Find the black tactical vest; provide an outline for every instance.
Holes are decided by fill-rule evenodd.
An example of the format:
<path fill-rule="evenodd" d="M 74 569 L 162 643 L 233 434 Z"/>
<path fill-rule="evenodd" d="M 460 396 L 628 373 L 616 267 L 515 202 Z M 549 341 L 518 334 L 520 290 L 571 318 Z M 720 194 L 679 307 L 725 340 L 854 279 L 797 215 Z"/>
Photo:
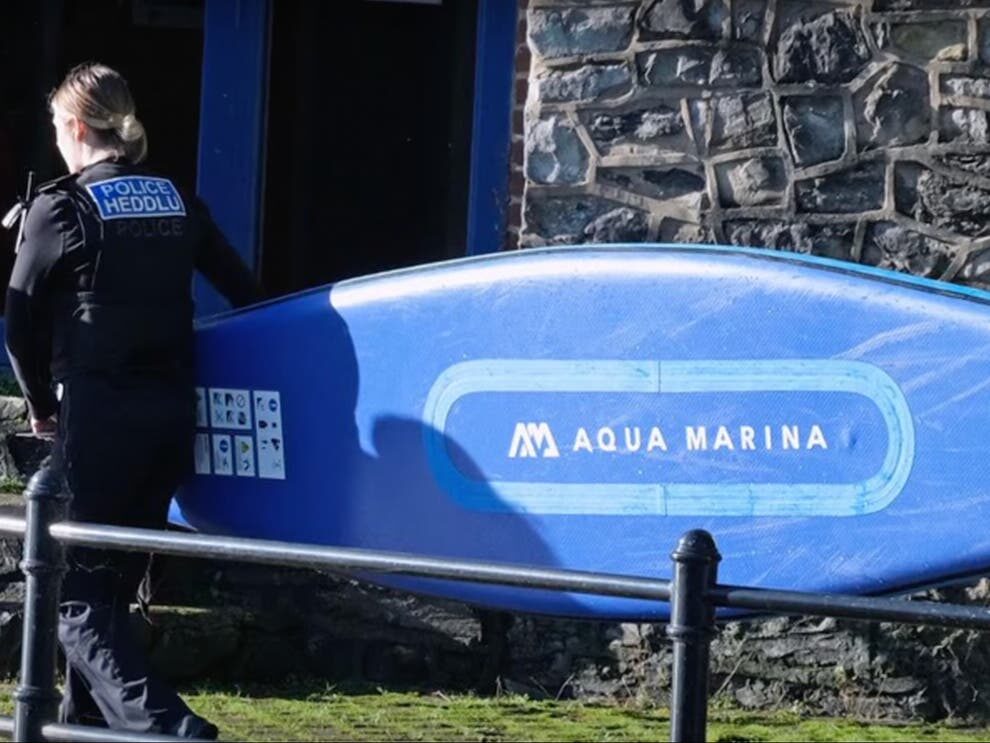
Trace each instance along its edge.
<path fill-rule="evenodd" d="M 52 183 L 47 189 L 70 202 L 71 209 L 61 211 L 76 217 L 78 224 L 64 224 L 65 249 L 53 272 L 52 373 L 57 380 L 85 371 L 192 372 L 192 311 L 191 288 L 196 248 L 203 235 L 193 204 L 188 204 L 172 182 L 124 162 L 105 161 L 84 169 L 81 173 Z"/>

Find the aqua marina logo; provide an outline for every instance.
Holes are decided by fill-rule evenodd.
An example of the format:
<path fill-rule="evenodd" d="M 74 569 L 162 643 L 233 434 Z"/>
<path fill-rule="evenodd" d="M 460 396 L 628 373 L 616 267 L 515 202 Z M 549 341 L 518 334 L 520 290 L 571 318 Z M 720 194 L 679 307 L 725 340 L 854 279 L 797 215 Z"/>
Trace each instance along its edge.
<path fill-rule="evenodd" d="M 685 451 L 771 451 L 777 448 L 787 451 L 827 450 L 829 446 L 824 430 L 819 424 L 803 427 L 797 424 L 765 425 L 760 426 L 742 425 L 736 427 L 699 425 L 684 426 L 681 437 L 672 440 L 682 442 Z M 637 453 L 666 452 L 672 450 L 663 428 L 658 425 L 646 426 L 635 425 L 618 427 L 605 426 L 601 427 L 579 426 L 567 440 L 571 442 L 568 448 L 571 452 Z M 558 439 L 548 422 L 516 422 L 508 452 L 508 458 L 560 458 Z"/>

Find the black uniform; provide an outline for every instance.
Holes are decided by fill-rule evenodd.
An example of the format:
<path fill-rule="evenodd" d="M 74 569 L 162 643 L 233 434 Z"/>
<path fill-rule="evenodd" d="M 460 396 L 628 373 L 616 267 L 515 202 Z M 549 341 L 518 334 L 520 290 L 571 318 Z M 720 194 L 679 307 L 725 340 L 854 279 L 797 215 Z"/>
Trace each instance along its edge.
<path fill-rule="evenodd" d="M 6 339 L 8 352 L 34 418 L 44 419 L 58 413 L 58 431 L 49 467 L 65 479 L 72 494 L 71 515 L 74 520 L 163 529 L 171 495 L 190 470 L 195 421 L 191 281 L 197 268 L 237 307 L 259 299 L 256 282 L 196 199 L 181 194 L 172 184 L 122 160 L 105 160 L 41 187 L 28 212 L 6 299 Z M 116 729 L 196 736 L 215 734 L 215 729 L 190 711 L 175 692 L 150 674 L 145 656 L 128 630 L 128 610 L 146 566 L 147 556 L 78 548 L 69 551 L 69 571 L 63 584 L 59 635 L 68 663 L 62 714 L 65 721 L 107 725 Z M 54 382 L 62 383 L 61 402 L 53 392 Z"/>

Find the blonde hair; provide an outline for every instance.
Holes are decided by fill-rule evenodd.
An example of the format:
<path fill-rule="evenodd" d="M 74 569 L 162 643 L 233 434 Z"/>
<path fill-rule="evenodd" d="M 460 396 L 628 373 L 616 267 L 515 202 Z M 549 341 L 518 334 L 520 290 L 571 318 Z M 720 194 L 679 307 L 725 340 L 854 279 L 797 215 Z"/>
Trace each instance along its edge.
<path fill-rule="evenodd" d="M 75 66 L 49 97 L 49 106 L 56 106 L 87 124 L 102 145 L 114 150 L 133 164 L 143 160 L 147 153 L 147 137 L 144 127 L 135 115 L 135 105 L 126 81 L 118 72 L 102 64 L 90 62 Z"/>

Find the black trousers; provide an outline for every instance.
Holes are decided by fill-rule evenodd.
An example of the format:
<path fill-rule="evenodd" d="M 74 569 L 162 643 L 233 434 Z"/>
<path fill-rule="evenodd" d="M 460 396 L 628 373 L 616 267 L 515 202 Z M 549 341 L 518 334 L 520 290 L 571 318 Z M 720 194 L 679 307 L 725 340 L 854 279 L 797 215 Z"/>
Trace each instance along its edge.
<path fill-rule="evenodd" d="M 88 374 L 64 381 L 57 440 L 48 466 L 60 469 L 72 495 L 70 515 L 73 520 L 157 529 L 165 527 L 170 497 L 190 469 L 195 416 L 192 389 L 187 381 L 166 375 Z M 67 663 L 61 718 L 65 722 L 104 726 L 125 731 L 167 733 L 189 737 L 215 737 L 216 729 L 193 713 L 173 689 L 152 674 L 145 654 L 130 629 L 129 608 L 147 566 L 148 556 L 142 553 L 128 553 L 73 547 L 67 554 L 69 569 L 63 584 L 58 635 Z"/>

